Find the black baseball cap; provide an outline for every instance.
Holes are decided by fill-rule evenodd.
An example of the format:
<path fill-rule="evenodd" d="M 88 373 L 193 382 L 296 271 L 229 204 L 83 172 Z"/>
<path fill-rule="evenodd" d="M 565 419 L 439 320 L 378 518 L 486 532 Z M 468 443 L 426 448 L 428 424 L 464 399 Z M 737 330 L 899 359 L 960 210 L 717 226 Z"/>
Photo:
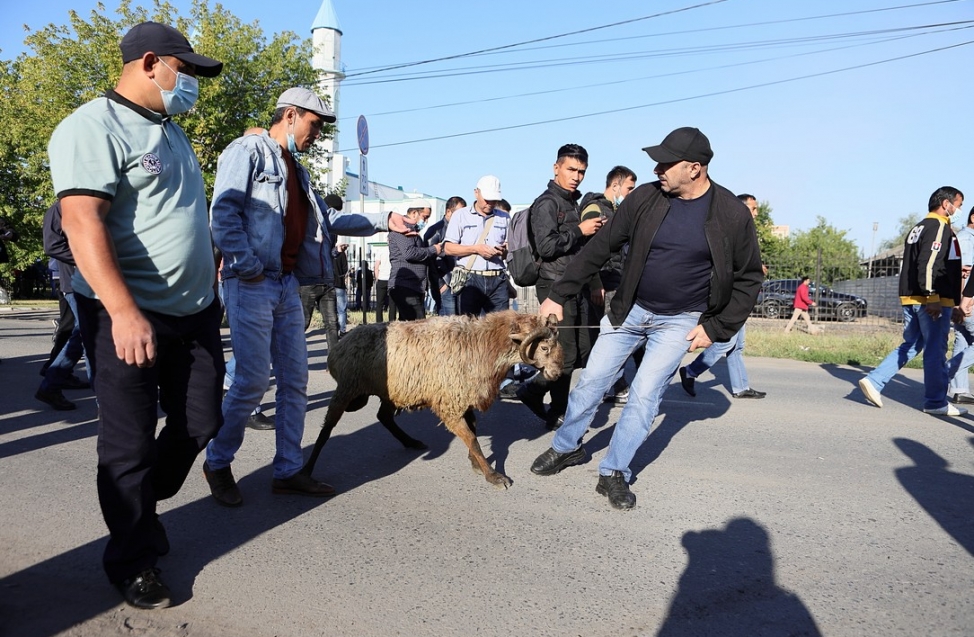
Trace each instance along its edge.
<path fill-rule="evenodd" d="M 186 63 L 194 65 L 198 76 L 215 77 L 222 71 L 223 63 L 196 53 L 185 36 L 173 27 L 155 22 L 144 22 L 133 27 L 121 40 L 120 47 L 124 64 L 142 58 L 148 51 L 158 56 L 172 56 Z"/>
<path fill-rule="evenodd" d="M 642 148 L 655 161 L 663 164 L 682 161 L 698 162 L 703 165 L 708 165 L 713 156 L 713 152 L 708 139 L 699 129 L 691 127 L 681 127 L 668 134 L 660 145 Z"/>

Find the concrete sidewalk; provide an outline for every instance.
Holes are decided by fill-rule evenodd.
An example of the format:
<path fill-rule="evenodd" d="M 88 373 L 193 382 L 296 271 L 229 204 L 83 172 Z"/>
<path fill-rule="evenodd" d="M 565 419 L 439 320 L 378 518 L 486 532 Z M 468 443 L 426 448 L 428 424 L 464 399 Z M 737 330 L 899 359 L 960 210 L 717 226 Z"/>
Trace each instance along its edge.
<path fill-rule="evenodd" d="M 4 637 L 139 635 L 186 636 L 438 636 L 817 635 L 974 635 L 974 420 L 937 418 L 920 412 L 922 373 L 908 369 L 887 388 L 882 411 L 866 404 L 855 385 L 862 370 L 769 359 L 745 359 L 753 388 L 769 392 L 765 400 L 730 399 L 724 364 L 697 380 L 697 398 L 687 397 L 676 382 L 668 389 L 652 432 L 634 462 L 636 509 L 615 512 L 595 490 L 598 468 L 620 408 L 603 406 L 584 442 L 592 459 L 553 477 L 535 477 L 527 467 L 548 446 L 550 436 L 520 403 L 499 402 L 478 420 L 482 443 L 490 461 L 515 481 L 509 491 L 497 490 L 470 469 L 465 448 L 426 411 L 401 415 L 398 423 L 430 447 L 422 453 L 404 449 L 375 421 L 376 401 L 341 420 L 314 473 L 341 491 L 329 501 L 270 494 L 274 433 L 250 430 L 234 466 L 246 503 L 239 509 L 221 508 L 212 501 L 198 464 L 180 494 L 159 507 L 173 550 L 160 564 L 178 605 L 159 612 L 126 608 L 99 568 L 106 534 L 95 493 L 95 402 L 89 390 L 67 394 L 80 408 L 58 413 L 33 398 L 50 345 L 50 311 L 0 312 L 0 477 L 0 557 L 0 634 Z M 335 384 L 324 369 L 324 336 L 311 334 L 311 386 L 305 445 L 312 445 Z M 274 413 L 270 391 L 264 403 Z"/>

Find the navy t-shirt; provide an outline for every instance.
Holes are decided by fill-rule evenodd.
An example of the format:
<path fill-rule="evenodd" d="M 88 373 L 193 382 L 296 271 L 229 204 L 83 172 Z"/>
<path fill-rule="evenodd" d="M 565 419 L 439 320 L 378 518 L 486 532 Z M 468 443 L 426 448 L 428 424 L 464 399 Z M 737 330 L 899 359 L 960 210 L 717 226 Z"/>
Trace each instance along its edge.
<path fill-rule="evenodd" d="M 693 201 L 670 197 L 670 207 L 653 240 L 637 290 L 636 301 L 643 308 L 658 314 L 673 315 L 685 312 L 705 311 L 708 305 L 712 259 L 710 248 L 705 235 L 704 225 L 709 211 L 713 188 L 709 188 L 705 194 Z"/>

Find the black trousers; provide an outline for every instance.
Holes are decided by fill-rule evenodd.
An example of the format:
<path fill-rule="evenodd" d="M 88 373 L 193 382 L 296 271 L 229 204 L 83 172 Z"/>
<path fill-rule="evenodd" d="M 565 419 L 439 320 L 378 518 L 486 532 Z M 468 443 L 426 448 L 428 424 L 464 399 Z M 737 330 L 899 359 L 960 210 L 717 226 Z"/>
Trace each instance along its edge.
<path fill-rule="evenodd" d="M 143 312 L 155 331 L 158 355 L 154 365 L 144 369 L 118 359 L 112 334 L 112 321 L 101 302 L 76 294 L 82 338 L 94 376 L 94 388 L 99 406 L 97 487 L 101 509 L 111 535 L 102 560 L 110 582 L 117 583 L 155 565 L 160 554 L 168 552 L 168 540 L 155 512 L 157 501 L 174 496 L 182 486 L 198 455 L 222 426 L 222 383 L 225 367 L 220 331 L 222 313 L 218 299 L 197 314 L 181 317 Z M 165 414 L 165 423 L 156 437 L 159 407 Z"/>
<path fill-rule="evenodd" d="M 584 367 L 587 362 L 591 347 L 591 342 L 589 329 L 577 327 L 585 324 L 589 314 L 583 298 L 581 293 L 563 304 L 563 318 L 558 325 L 558 341 L 562 346 L 564 354 L 564 362 L 562 374 L 556 381 L 546 381 L 539 374 L 525 387 L 527 391 L 543 396 L 550 391 L 551 397 L 549 408 L 549 426 L 559 416 L 563 416 L 567 410 L 567 406 L 573 369 Z M 539 304 L 548 298 L 553 280 L 539 279 L 535 286 Z"/>
<path fill-rule="evenodd" d="M 377 280 L 375 289 L 376 291 L 376 322 L 383 323 L 383 311 L 387 306 L 389 321 L 396 321 L 396 307 L 388 293 L 388 280 Z"/>
<path fill-rule="evenodd" d="M 389 292 L 390 297 L 398 312 L 398 319 L 404 321 L 425 319 L 425 295 L 402 288 L 391 288 Z M 390 310 L 390 317 L 394 315 Z"/>
<path fill-rule="evenodd" d="M 305 332 L 309 328 L 314 308 L 317 307 L 322 317 L 327 336 L 329 349 L 335 346 L 339 339 L 339 325 L 337 309 L 337 295 L 334 286 L 318 284 L 301 285 L 299 291 L 305 318 Z"/>

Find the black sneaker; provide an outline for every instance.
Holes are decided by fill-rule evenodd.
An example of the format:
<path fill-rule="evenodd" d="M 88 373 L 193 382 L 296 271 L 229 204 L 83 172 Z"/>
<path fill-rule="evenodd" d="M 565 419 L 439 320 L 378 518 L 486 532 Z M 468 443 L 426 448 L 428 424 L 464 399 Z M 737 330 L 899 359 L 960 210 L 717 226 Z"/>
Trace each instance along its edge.
<path fill-rule="evenodd" d="M 550 448 L 538 457 L 530 467 L 533 474 L 545 476 L 554 475 L 569 466 L 579 464 L 585 457 L 586 453 L 584 447 L 580 446 L 578 449 L 564 454 L 558 452 Z"/>
<path fill-rule="evenodd" d="M 242 505 L 242 496 L 240 491 L 232 474 L 231 467 L 215 470 L 211 470 L 204 460 L 203 467 L 203 472 L 212 494 L 214 498 L 220 505 L 230 507 L 237 507 Z"/>
<path fill-rule="evenodd" d="M 246 424 L 247 428 L 258 430 L 271 430 L 275 429 L 275 421 L 273 417 L 268 417 L 262 411 L 249 416 Z"/>
<path fill-rule="evenodd" d="M 692 397 L 696 397 L 695 386 L 695 378 L 692 378 L 687 375 L 687 369 L 685 366 L 679 368 L 679 374 L 681 382 L 681 385 L 685 392 Z"/>
<path fill-rule="evenodd" d="M 77 405 L 64 397 L 60 389 L 48 390 L 38 389 L 35 394 L 35 398 L 49 405 L 59 411 L 75 410 Z"/>
<path fill-rule="evenodd" d="M 164 584 L 159 576 L 160 572 L 158 568 L 149 568 L 132 577 L 116 584 L 116 586 L 130 606 L 141 609 L 154 609 L 165 608 L 171 605 L 171 593 L 168 587 Z"/>
<path fill-rule="evenodd" d="M 749 388 L 737 393 L 731 395 L 735 398 L 760 399 L 766 397 L 766 392 L 762 392 Z"/>
<path fill-rule="evenodd" d="M 517 392 L 521 384 L 515 381 L 511 381 L 504 385 L 499 392 L 499 398 L 506 400 L 517 400 Z"/>
<path fill-rule="evenodd" d="M 628 484 L 625 480 L 623 474 L 619 471 L 614 471 L 608 476 L 600 475 L 596 489 L 597 493 L 606 496 L 613 507 L 617 509 L 624 510 L 632 509 L 636 503 L 636 497 L 631 491 Z"/>

